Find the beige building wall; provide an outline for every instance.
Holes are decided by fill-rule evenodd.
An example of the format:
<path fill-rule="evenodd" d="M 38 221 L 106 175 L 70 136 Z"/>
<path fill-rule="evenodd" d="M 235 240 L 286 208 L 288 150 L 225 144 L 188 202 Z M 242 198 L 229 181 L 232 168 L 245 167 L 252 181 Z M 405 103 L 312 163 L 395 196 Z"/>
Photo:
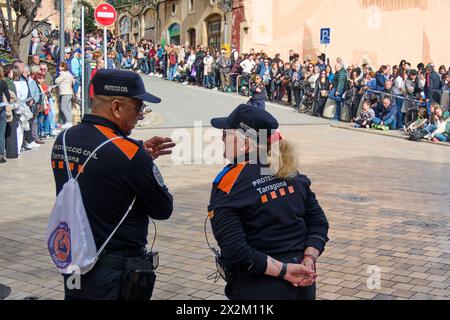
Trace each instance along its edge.
<path fill-rule="evenodd" d="M 450 65 L 450 52 L 446 35 L 450 27 L 448 15 L 450 11 L 450 0 L 244 0 L 246 23 L 241 33 L 241 51 L 245 52 L 251 49 L 264 50 L 271 55 L 278 52 L 286 59 L 290 48 L 301 53 L 305 59 L 309 57 L 315 59 L 318 54 L 325 51 L 325 46 L 320 44 L 320 28 L 331 27 L 331 43 L 327 48 L 328 57 L 333 60 L 340 55 L 349 63 L 359 63 L 366 61 L 377 67 L 382 64 L 398 64 L 403 57 L 414 65 L 421 62 Z"/>
<path fill-rule="evenodd" d="M 55 7 L 55 0 L 42 0 L 41 5 L 38 10 L 37 15 L 35 20 L 38 21 L 42 20 L 48 17 L 48 22 L 51 24 L 52 28 L 59 28 L 60 20 L 60 12 Z M 67 30 L 74 28 L 80 28 L 80 10 L 75 6 L 76 0 L 65 0 L 65 25 Z M 89 4 L 90 2 L 94 8 L 99 4 L 105 2 L 101 0 L 88 0 Z"/>
<path fill-rule="evenodd" d="M 208 36 L 207 23 L 210 18 L 216 17 L 220 17 L 221 22 L 220 31 L 220 41 L 221 45 L 225 45 L 225 39 L 229 44 L 231 41 L 231 14 L 227 14 L 228 27 L 225 31 L 225 25 L 224 14 L 220 6 L 220 1 L 200 0 L 194 0 L 192 9 L 190 7 L 190 0 L 171 0 L 161 5 L 159 14 L 161 22 L 160 29 L 160 40 L 166 38 L 167 42 L 167 32 L 172 24 L 177 23 L 180 25 L 180 45 L 190 45 L 190 32 L 195 29 L 195 44 L 206 46 L 208 45 Z M 172 4 L 175 4 L 176 8 L 175 14 L 172 11 Z M 226 30 L 227 37 L 223 36 Z"/>
<path fill-rule="evenodd" d="M 55 5 L 55 0 L 42 0 L 41 5 L 37 12 L 36 21 L 40 21 L 48 17 L 48 23 L 50 23 L 52 28 L 59 28 L 60 23 L 60 19 L 59 10 L 56 10 Z M 65 3 L 65 17 L 66 21 L 65 22 L 66 28 L 72 28 L 73 23 L 80 20 L 73 15 L 74 5 L 75 1 L 71 0 L 65 0 L 64 5 Z M 93 3 L 95 1 L 90 1 Z"/>

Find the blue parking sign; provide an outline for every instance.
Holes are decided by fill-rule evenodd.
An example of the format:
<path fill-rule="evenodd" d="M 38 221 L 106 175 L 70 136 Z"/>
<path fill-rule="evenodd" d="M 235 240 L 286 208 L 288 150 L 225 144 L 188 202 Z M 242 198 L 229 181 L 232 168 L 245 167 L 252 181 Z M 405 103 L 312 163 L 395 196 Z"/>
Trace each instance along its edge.
<path fill-rule="evenodd" d="M 322 28 L 320 32 L 320 40 L 321 44 L 330 44 L 331 40 L 331 28 Z"/>

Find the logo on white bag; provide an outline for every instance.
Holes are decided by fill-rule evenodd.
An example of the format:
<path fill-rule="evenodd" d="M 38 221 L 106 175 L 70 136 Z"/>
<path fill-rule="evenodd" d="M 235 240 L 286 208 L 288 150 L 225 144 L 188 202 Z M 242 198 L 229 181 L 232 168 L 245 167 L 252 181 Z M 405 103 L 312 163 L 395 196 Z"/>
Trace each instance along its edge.
<path fill-rule="evenodd" d="M 71 250 L 70 233 L 70 229 L 66 222 L 60 222 L 58 226 L 53 230 L 48 240 L 48 248 L 51 257 L 55 265 L 59 268 L 63 269 L 67 267 L 71 263 L 72 259 Z"/>

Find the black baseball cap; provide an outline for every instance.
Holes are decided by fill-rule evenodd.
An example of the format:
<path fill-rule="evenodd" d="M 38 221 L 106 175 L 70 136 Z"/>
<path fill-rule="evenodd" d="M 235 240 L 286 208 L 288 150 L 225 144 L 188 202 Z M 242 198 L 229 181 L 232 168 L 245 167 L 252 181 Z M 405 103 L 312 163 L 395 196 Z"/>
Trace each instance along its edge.
<path fill-rule="evenodd" d="M 110 69 L 101 69 L 97 71 L 92 80 L 93 89 L 95 95 L 112 96 L 119 96 L 130 97 L 153 103 L 160 103 L 161 99 L 147 92 L 146 92 L 144 84 L 140 76 L 136 73 L 129 71 Z"/>
<path fill-rule="evenodd" d="M 262 109 L 246 104 L 241 104 L 227 117 L 218 118 L 214 118 L 211 120 L 211 124 L 214 128 L 221 129 L 242 129 L 245 133 L 249 130 L 259 131 L 260 129 L 273 130 L 278 129 L 279 125 L 278 121 L 268 112 Z"/>

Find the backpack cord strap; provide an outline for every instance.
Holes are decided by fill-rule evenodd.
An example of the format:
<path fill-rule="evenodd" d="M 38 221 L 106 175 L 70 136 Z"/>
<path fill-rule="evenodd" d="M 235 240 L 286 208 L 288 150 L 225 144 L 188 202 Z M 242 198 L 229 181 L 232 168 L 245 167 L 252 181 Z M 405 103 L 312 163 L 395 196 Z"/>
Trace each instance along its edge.
<path fill-rule="evenodd" d="M 109 242 L 120 226 L 126 218 L 131 210 L 136 200 L 136 196 L 135 196 L 127 211 L 121 220 L 113 231 L 103 244 L 96 254 L 95 259 L 97 260 L 99 256 L 105 248 L 106 246 Z"/>
<path fill-rule="evenodd" d="M 91 158 L 94 156 L 97 151 L 110 142 L 119 139 L 123 139 L 123 137 L 119 136 L 117 136 L 106 141 L 99 145 L 95 150 L 91 152 L 89 156 L 82 166 L 77 175 L 75 178 L 76 181 L 80 175 L 83 171 L 85 167 Z"/>
<path fill-rule="evenodd" d="M 69 180 L 73 178 L 70 168 L 70 165 L 68 159 L 66 147 L 66 134 L 69 129 L 68 129 L 64 131 L 63 136 L 63 144 L 64 160 L 65 162 Z"/>
<path fill-rule="evenodd" d="M 128 215 L 132 208 L 136 200 L 136 196 L 135 196 L 127 211 L 121 220 L 103 244 L 96 254 L 95 259 L 97 261 L 99 256 L 105 248 L 120 226 L 124 221 Z M 91 152 L 89 156 L 82 166 L 74 180 L 77 180 L 79 176 L 83 171 L 83 170 L 89 161 L 95 154 L 97 151 L 110 142 L 119 139 L 124 139 L 122 136 L 118 136 L 110 139 L 104 142 Z M 65 139 L 68 128 L 63 134 L 63 143 L 65 159 L 69 178 L 73 178 L 71 172 L 69 168 L 68 158 L 67 156 Z"/>

